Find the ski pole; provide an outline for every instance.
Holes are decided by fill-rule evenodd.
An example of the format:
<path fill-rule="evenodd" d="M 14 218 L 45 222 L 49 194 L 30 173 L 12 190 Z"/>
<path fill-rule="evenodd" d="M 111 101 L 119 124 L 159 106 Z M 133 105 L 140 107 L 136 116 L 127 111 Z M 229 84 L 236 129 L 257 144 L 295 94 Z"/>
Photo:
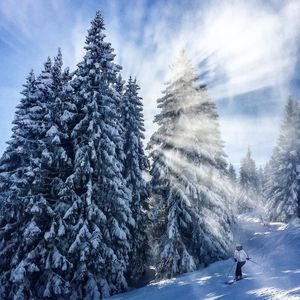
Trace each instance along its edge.
<path fill-rule="evenodd" d="M 260 266 L 261 265 L 251 259 L 248 260 L 251 261 L 251 262 Z"/>
<path fill-rule="evenodd" d="M 227 275 L 228 278 L 229 276 L 229 275 L 231 272 L 235 264 L 235 261 L 232 266 L 231 266 Z"/>

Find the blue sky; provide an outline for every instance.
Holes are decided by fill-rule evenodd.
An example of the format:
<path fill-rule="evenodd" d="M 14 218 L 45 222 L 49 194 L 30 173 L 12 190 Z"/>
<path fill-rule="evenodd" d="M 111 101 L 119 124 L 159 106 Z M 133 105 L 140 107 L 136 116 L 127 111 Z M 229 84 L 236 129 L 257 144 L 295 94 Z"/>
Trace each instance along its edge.
<path fill-rule="evenodd" d="M 123 66 L 122 74 L 126 78 L 130 75 L 136 76 L 141 87 L 141 95 L 144 99 L 146 133 L 147 139 L 156 128 L 152 122 L 156 109 L 156 101 L 170 73 L 169 66 L 180 50 L 185 48 L 192 62 L 197 65 L 204 81 L 208 84 L 211 96 L 215 99 L 219 110 L 222 135 L 230 162 L 237 166 L 249 145 L 258 164 L 263 164 L 269 157 L 277 138 L 283 106 L 289 94 L 300 100 L 300 1 L 295 0 L 245 1 L 147 1 L 53 0 L 0 0 L 0 55 L 1 59 L 0 76 L 0 154 L 5 150 L 5 143 L 11 135 L 11 123 L 13 119 L 15 107 L 18 103 L 24 80 L 31 67 L 38 73 L 47 56 L 55 56 L 58 47 L 62 48 L 65 65 L 74 70 L 84 52 L 83 48 L 86 32 L 96 10 L 100 9 L 104 17 L 107 30 L 107 38 L 115 49 L 117 62 Z"/>

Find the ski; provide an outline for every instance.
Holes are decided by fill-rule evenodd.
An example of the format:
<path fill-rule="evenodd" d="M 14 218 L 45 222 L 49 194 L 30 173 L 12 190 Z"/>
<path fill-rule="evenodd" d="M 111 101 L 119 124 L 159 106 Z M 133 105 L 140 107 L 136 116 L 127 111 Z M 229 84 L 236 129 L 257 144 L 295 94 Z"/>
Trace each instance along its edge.
<path fill-rule="evenodd" d="M 225 281 L 225 284 L 229 285 L 233 284 L 236 280 L 231 276 L 230 275 L 227 281 Z"/>
<path fill-rule="evenodd" d="M 230 285 L 234 283 L 243 279 L 247 278 L 247 276 L 243 276 L 242 278 L 236 279 L 231 279 L 225 282 L 225 284 Z"/>

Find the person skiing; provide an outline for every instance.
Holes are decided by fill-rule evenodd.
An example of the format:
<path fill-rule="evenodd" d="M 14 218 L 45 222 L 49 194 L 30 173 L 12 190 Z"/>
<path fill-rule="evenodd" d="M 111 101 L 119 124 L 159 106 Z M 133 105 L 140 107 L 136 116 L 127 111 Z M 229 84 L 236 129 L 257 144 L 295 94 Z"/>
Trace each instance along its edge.
<path fill-rule="evenodd" d="M 245 250 L 244 251 L 242 245 L 238 244 L 236 245 L 236 249 L 234 252 L 234 258 L 235 262 L 237 262 L 236 270 L 235 275 L 235 280 L 239 280 L 242 279 L 242 266 L 244 266 L 246 262 L 246 260 L 248 260 L 250 259 L 248 255 Z"/>

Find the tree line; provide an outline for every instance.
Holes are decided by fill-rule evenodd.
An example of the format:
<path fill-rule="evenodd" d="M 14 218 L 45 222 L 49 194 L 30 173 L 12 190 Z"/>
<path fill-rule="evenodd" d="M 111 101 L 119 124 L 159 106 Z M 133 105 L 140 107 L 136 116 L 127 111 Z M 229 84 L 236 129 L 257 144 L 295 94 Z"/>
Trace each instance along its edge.
<path fill-rule="evenodd" d="M 139 284 L 150 264 L 155 266 L 157 279 L 192 271 L 227 257 L 233 240 L 231 227 L 234 223 L 236 186 L 233 182 L 234 168 L 228 165 L 220 130 L 216 105 L 209 96 L 207 87 L 199 82 L 197 72 L 183 51 L 172 67 L 172 75 L 157 103 L 159 111 L 154 120 L 158 127 L 147 145 L 148 157 L 144 150 L 144 132 L 143 107 L 137 80 L 130 77 L 125 84 L 120 73 L 121 67 L 114 62 L 115 56 L 110 43 L 106 41 L 104 20 L 98 11 L 86 36 L 85 55 L 74 72 L 64 69 L 61 51 L 53 60 L 48 57 L 40 74 L 36 76 L 32 70 L 26 79 L 21 100 L 16 109 L 11 138 L 0 162 L 0 296 L 5 299 L 98 299 L 122 292 Z M 268 205 L 288 211 L 280 216 L 294 216 L 299 206 L 295 198 L 277 196 L 286 193 L 297 196 L 297 189 L 277 192 L 282 183 L 292 184 L 294 177 L 283 177 L 297 165 L 296 161 L 289 162 L 284 172 L 280 166 L 286 162 L 287 156 L 297 158 L 298 152 L 293 152 L 298 142 L 292 142 L 299 130 L 292 130 L 300 118 L 291 117 L 297 104 L 291 101 L 278 145 L 267 168 L 270 175 L 264 185 L 264 192 L 270 200 Z M 253 176 L 241 171 L 241 181 L 245 190 L 251 190 Z M 292 211 L 289 205 L 278 204 L 279 199 L 297 207 Z M 147 172 L 152 176 L 149 182 L 144 179 Z M 248 156 L 247 168 L 253 169 Z M 269 218 L 280 218 L 272 213 Z"/>
<path fill-rule="evenodd" d="M 271 156 L 265 165 L 258 168 L 254 160 L 251 156 L 251 152 L 249 148 L 246 155 L 241 161 L 240 166 L 239 175 L 238 177 L 234 168 L 231 164 L 229 170 L 231 180 L 236 189 L 238 208 L 242 211 L 259 206 L 263 208 L 266 221 L 291 222 L 300 217 L 300 109 L 299 102 L 290 97 L 287 101 L 284 110 L 279 135 Z"/>

